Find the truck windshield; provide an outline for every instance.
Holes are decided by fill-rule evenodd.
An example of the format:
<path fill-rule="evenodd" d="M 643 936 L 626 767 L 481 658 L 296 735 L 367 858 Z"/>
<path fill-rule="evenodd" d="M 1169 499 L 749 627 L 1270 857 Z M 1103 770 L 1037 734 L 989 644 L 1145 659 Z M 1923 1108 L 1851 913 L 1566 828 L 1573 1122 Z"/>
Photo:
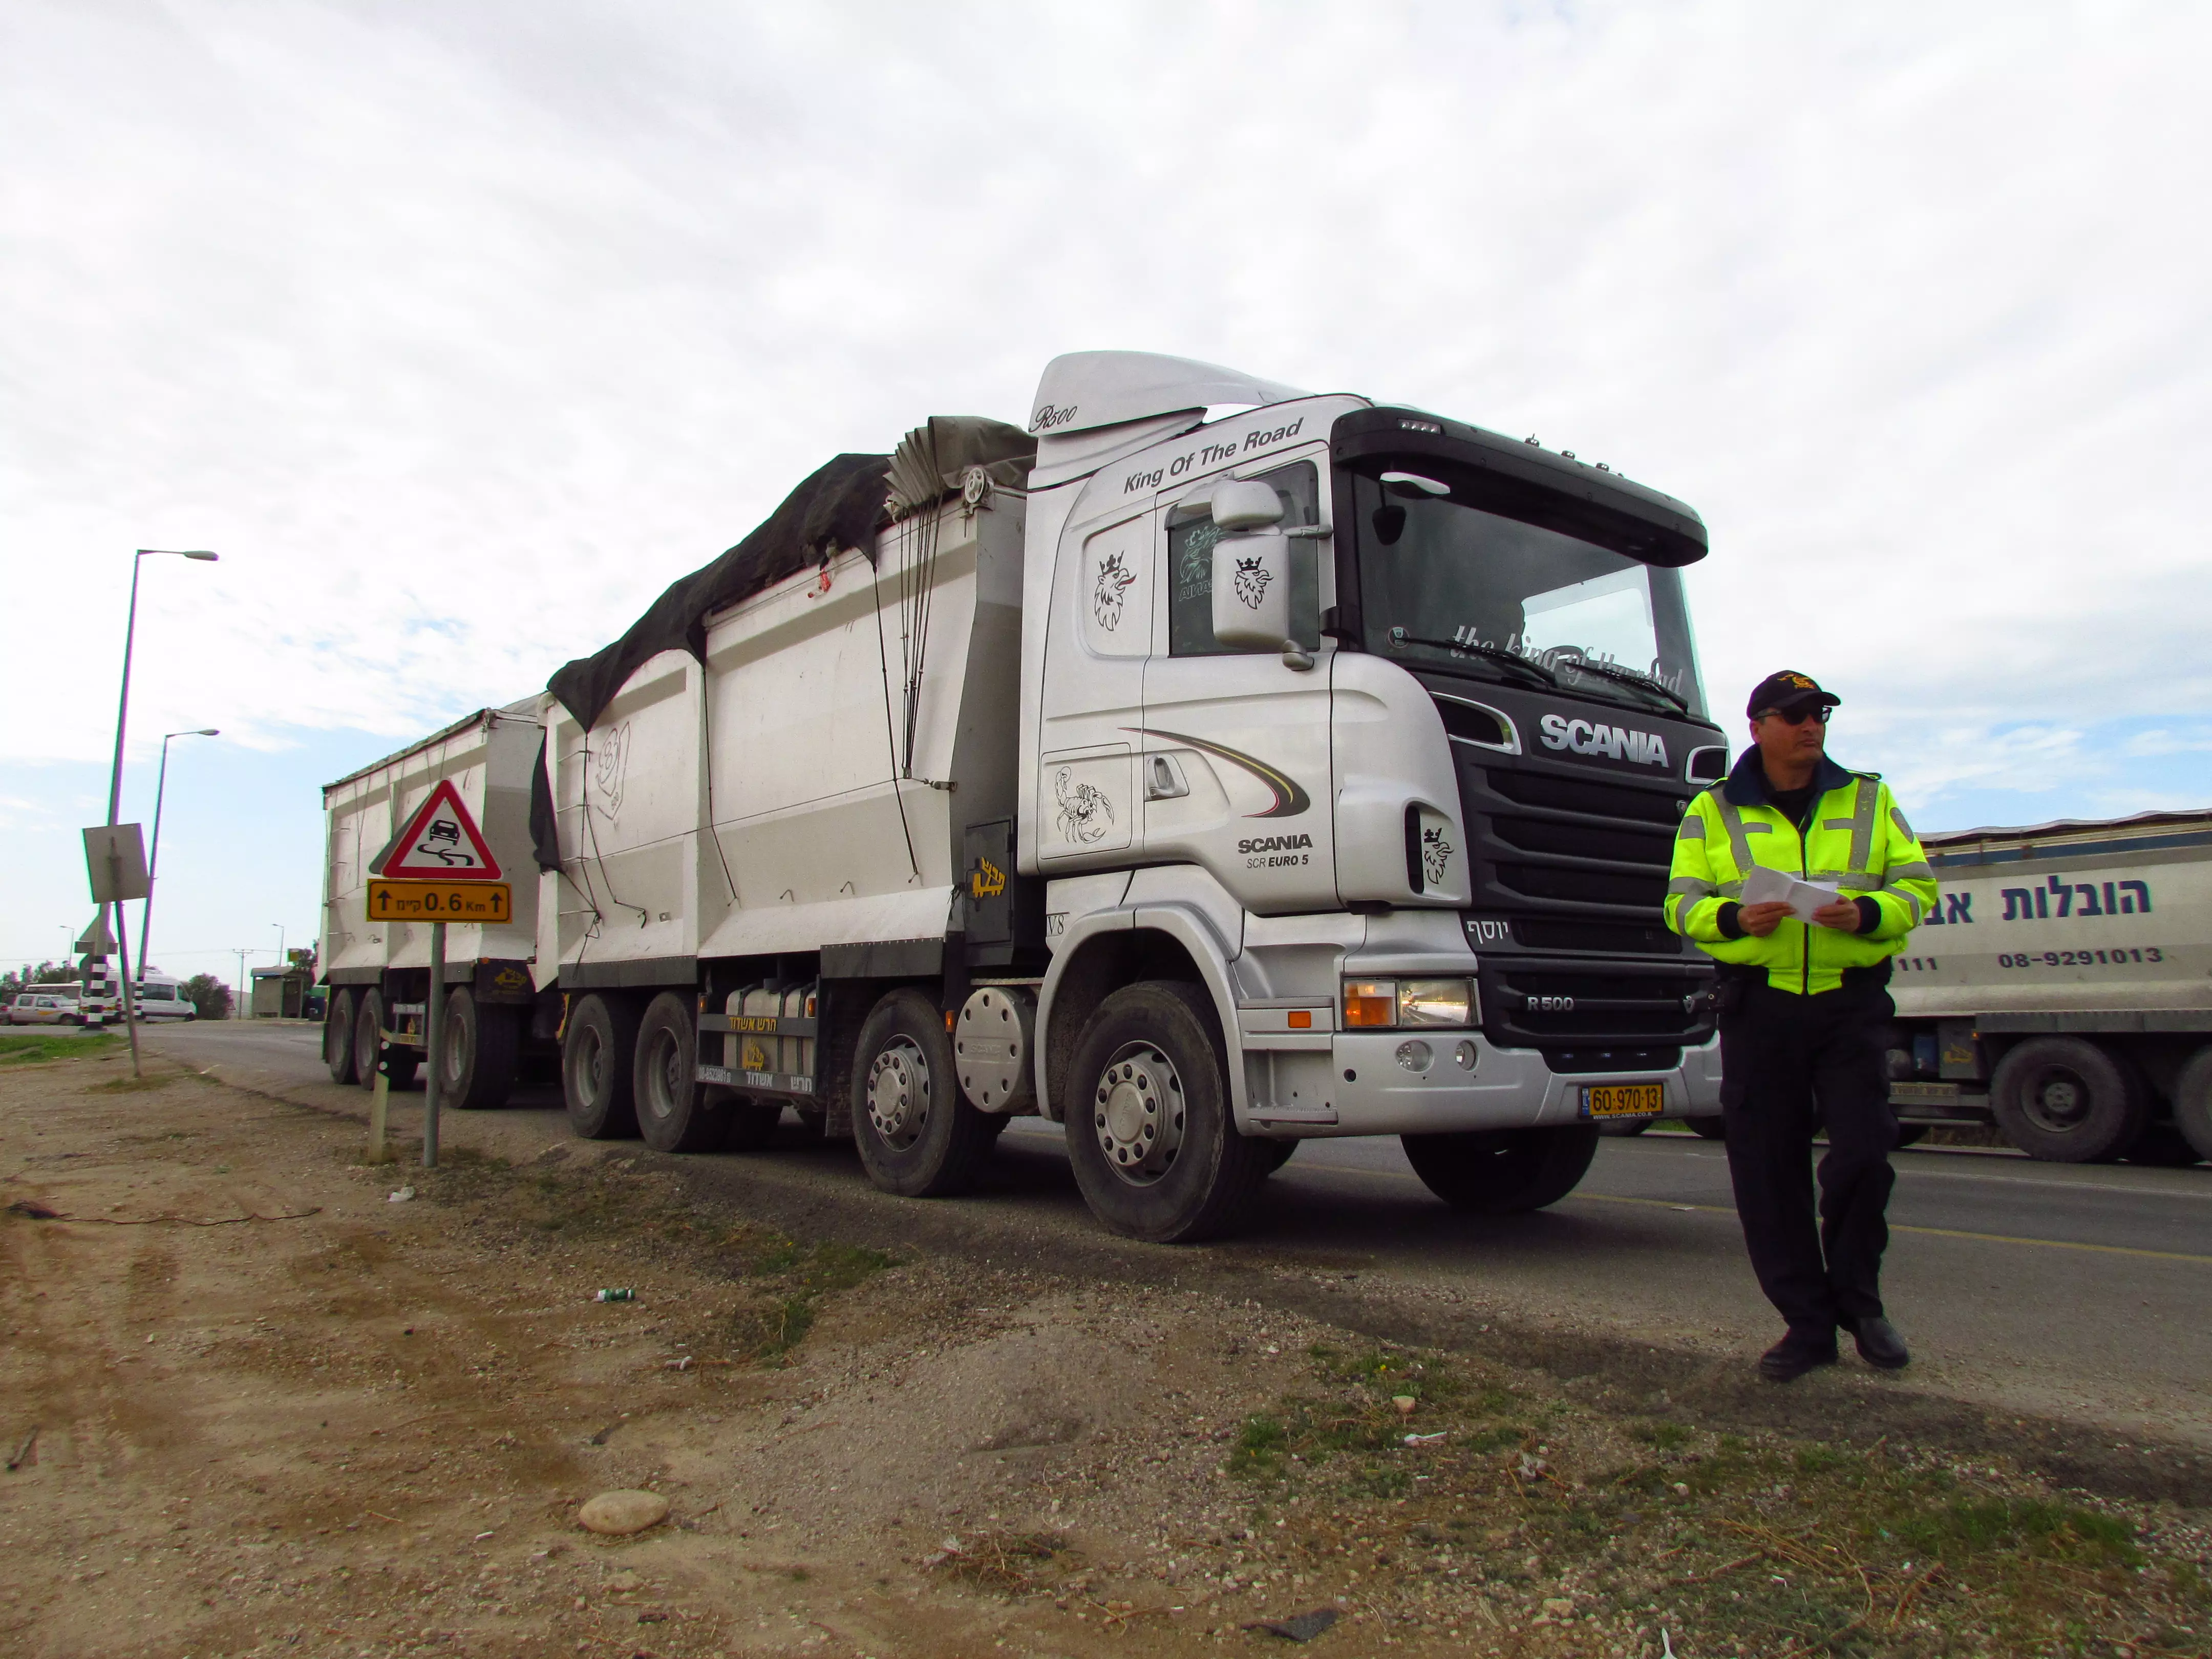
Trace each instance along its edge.
<path fill-rule="evenodd" d="M 1555 681 L 1559 689 L 1577 697 L 1705 715 L 1679 572 L 1644 563 L 1577 536 L 1463 502 L 1426 475 L 1387 471 L 1353 478 L 1364 642 L 1374 653 L 1510 682 Z"/>

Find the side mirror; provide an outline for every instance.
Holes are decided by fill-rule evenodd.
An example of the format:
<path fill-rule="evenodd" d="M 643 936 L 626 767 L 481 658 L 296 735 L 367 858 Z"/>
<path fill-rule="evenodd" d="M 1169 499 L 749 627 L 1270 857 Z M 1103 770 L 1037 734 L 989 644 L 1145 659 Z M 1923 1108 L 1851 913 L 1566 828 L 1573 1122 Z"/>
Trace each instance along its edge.
<path fill-rule="evenodd" d="M 1279 532 L 1265 531 L 1255 533 L 1224 535 L 1212 548 L 1212 610 L 1214 636 L 1218 643 L 1238 650 L 1280 650 L 1291 634 L 1290 595 L 1290 539 Z"/>
<path fill-rule="evenodd" d="M 1210 500 L 1210 515 L 1217 526 L 1224 532 L 1261 530 L 1279 524 L 1285 514 L 1283 501 L 1271 485 L 1255 480 L 1225 480 L 1215 486 Z"/>

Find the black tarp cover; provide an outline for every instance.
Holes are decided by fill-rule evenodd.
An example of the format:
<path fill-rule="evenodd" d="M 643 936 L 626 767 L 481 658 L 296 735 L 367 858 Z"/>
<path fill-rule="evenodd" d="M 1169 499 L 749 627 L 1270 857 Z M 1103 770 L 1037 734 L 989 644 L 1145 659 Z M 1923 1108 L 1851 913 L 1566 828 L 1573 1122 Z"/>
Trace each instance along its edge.
<path fill-rule="evenodd" d="M 934 417 L 908 434 L 896 455 L 841 454 L 807 478 L 752 532 L 708 564 L 673 582 L 620 638 L 592 656 L 570 660 L 551 677 L 547 688 L 587 730 L 635 672 L 661 651 L 681 648 L 703 661 L 707 617 L 846 548 L 860 549 L 873 560 L 876 532 L 890 514 L 902 514 L 957 492 L 969 466 L 981 466 L 995 486 L 1018 488 L 1034 464 L 1036 441 L 1018 428 L 981 417 Z"/>

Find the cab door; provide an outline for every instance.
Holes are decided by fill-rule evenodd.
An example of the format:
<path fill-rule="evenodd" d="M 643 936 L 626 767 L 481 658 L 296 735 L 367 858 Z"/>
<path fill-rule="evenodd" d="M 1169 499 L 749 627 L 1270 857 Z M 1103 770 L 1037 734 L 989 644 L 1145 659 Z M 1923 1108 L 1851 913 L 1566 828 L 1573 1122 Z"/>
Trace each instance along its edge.
<path fill-rule="evenodd" d="M 1139 827 L 1134 756 L 1142 715 L 1144 674 L 1155 624 L 1152 513 L 1148 497 L 1141 505 L 1075 528 L 1073 556 L 1058 562 L 1047 624 L 1036 832 L 1039 870 L 1048 875 L 1126 866 Z"/>
<path fill-rule="evenodd" d="M 1318 631 L 1324 584 L 1330 580 L 1325 538 L 1295 539 L 1291 580 L 1293 636 L 1314 660 L 1304 671 L 1287 665 L 1282 648 L 1246 653 L 1220 646 L 1212 633 L 1212 565 L 1220 532 L 1195 501 L 1211 492 L 1204 484 L 1155 514 L 1154 651 L 1146 665 L 1137 763 L 1143 802 L 1143 861 L 1200 864 L 1255 913 L 1274 914 L 1334 908 L 1328 651 Z M 1324 525 L 1322 468 L 1306 459 L 1251 475 L 1273 486 L 1285 505 L 1284 527 Z"/>

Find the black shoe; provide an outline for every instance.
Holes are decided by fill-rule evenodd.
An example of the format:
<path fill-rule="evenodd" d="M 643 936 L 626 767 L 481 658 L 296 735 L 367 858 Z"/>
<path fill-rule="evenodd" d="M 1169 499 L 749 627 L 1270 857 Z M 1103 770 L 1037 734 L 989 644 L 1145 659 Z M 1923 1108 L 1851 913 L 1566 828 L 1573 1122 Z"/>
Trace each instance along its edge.
<path fill-rule="evenodd" d="M 1863 1361 L 1878 1369 L 1893 1371 L 1907 1366 L 1911 1356 L 1898 1332 L 1884 1317 L 1875 1316 L 1859 1318 L 1853 1328 L 1857 1352 Z"/>
<path fill-rule="evenodd" d="M 1814 1368 L 1838 1364 L 1838 1348 L 1832 1335 L 1825 1340 L 1793 1332 L 1765 1352 L 1758 1362 L 1760 1376 L 1774 1382 L 1790 1382 Z"/>

